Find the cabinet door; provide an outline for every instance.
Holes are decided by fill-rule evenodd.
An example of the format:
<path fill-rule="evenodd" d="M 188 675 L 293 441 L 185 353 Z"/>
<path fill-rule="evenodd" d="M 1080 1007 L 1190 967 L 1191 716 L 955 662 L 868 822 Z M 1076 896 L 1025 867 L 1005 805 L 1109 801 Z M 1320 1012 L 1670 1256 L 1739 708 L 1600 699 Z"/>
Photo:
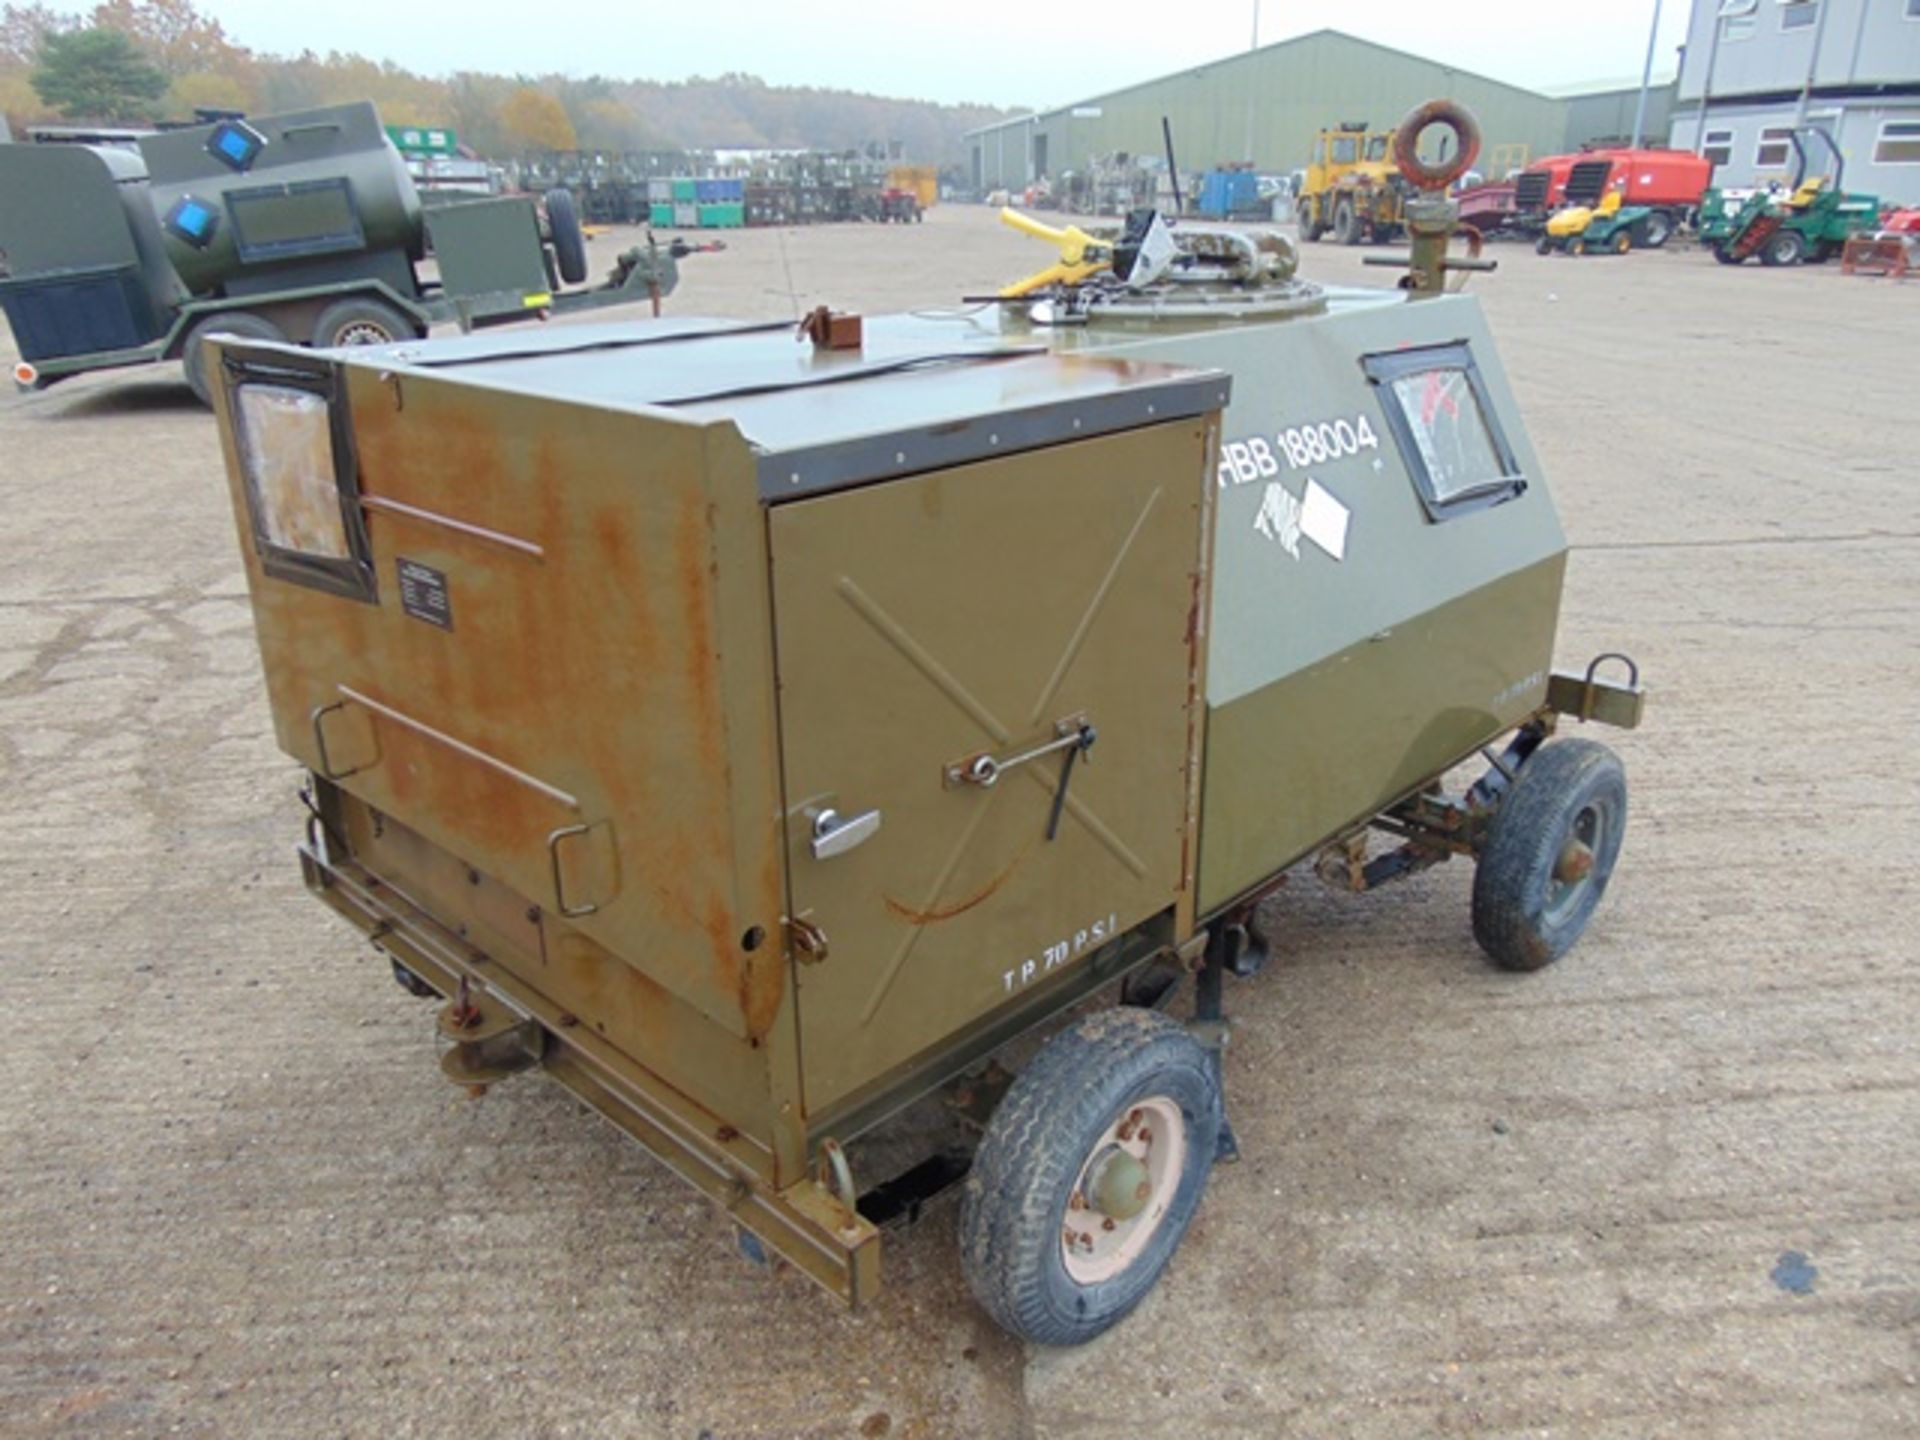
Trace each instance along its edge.
<path fill-rule="evenodd" d="M 798 1001 L 805 1100 L 811 1114 L 867 1094 L 893 1071 L 1089 958 L 1104 942 L 1176 904 L 1191 871 L 1190 759 L 1197 702 L 1198 615 L 1204 614 L 1202 522 L 1210 501 L 1205 422 L 1162 425 L 776 507 L 771 522 L 791 912 L 826 935 L 826 959 L 799 966 Z"/>

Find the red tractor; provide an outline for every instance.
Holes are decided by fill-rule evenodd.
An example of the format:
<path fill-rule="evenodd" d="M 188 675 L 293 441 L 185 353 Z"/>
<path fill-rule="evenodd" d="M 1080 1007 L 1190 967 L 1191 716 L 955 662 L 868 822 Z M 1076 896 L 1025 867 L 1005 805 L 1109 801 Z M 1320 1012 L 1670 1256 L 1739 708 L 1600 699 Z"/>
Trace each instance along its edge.
<path fill-rule="evenodd" d="M 1651 249 L 1661 246 L 1698 205 L 1711 177 L 1712 163 L 1690 152 L 1664 149 L 1607 148 L 1548 158 L 1529 167 L 1516 179 L 1516 226 L 1523 229 L 1543 231 L 1547 217 L 1564 206 L 1597 206 L 1607 193 L 1620 193 L 1622 205 L 1646 207 L 1650 212 L 1643 222 L 1645 237 L 1635 242 Z"/>

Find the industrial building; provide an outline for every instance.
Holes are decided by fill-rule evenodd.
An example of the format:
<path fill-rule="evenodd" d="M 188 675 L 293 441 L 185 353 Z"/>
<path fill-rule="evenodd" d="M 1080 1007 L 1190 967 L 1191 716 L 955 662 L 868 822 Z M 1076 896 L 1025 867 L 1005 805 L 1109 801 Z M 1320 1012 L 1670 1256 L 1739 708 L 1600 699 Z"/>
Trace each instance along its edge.
<path fill-rule="evenodd" d="M 1318 130 L 1341 122 L 1366 121 L 1384 129 L 1421 101 L 1447 96 L 1472 108 L 1483 128 L 1482 172 L 1495 175 L 1594 139 L 1619 137 L 1629 133 L 1638 86 L 1584 93 L 1572 98 L 1549 96 L 1329 29 L 1289 39 L 1044 112 L 1018 117 L 967 133 L 972 182 L 976 190 L 1017 189 L 1122 153 L 1156 156 L 1163 152 L 1162 118 L 1170 122 L 1180 167 L 1195 170 L 1246 162 L 1263 171 L 1283 173 L 1305 165 Z M 1666 87 L 1655 92 L 1659 126 L 1648 133 L 1665 135 Z"/>
<path fill-rule="evenodd" d="M 1716 163 L 1715 184 L 1741 187 L 1790 178 L 1794 163 L 1790 136 L 1796 124 L 1817 124 L 1835 136 L 1845 157 L 1845 187 L 1900 203 L 1920 203 L 1920 0 L 1694 0 L 1682 63 L 1670 143 L 1698 151 Z M 1830 158 L 1816 141 L 1809 157 L 1810 173 L 1829 173 Z"/>

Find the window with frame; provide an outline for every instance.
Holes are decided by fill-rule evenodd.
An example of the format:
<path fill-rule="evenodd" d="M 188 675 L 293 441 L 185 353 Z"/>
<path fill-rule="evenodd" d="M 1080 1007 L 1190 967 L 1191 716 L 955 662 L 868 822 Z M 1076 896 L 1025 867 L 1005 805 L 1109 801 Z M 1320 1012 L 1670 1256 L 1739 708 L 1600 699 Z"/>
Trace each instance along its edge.
<path fill-rule="evenodd" d="M 1791 154 L 1792 126 L 1770 126 L 1761 129 L 1756 147 L 1754 164 L 1762 168 L 1782 167 L 1788 164 Z"/>
<path fill-rule="evenodd" d="M 1874 164 L 1920 164 L 1920 120 L 1887 120 L 1879 126 L 1874 153 Z"/>
<path fill-rule="evenodd" d="M 228 354 L 222 360 L 237 456 L 257 555 L 264 574 L 371 603 L 376 597 L 371 548 L 361 512 L 357 466 L 342 385 L 332 367 L 317 358 Z"/>
<path fill-rule="evenodd" d="M 1722 38 L 1727 41 L 1749 39 L 1756 31 L 1759 0 L 1722 0 L 1718 12 Z"/>
<path fill-rule="evenodd" d="M 1499 420 L 1484 378 L 1466 341 L 1394 351 L 1363 357 L 1363 369 L 1380 396 L 1384 416 L 1429 519 L 1443 521 L 1516 498 L 1527 490 L 1527 481 Z"/>
<path fill-rule="evenodd" d="M 1780 20 L 1780 30 L 1789 31 L 1813 26 L 1818 16 L 1819 0 L 1780 0 L 1781 9 Z"/>
<path fill-rule="evenodd" d="M 1701 154 L 1712 165 L 1717 167 L 1729 164 L 1732 160 L 1734 133 L 1731 129 L 1707 130 L 1703 136 Z"/>

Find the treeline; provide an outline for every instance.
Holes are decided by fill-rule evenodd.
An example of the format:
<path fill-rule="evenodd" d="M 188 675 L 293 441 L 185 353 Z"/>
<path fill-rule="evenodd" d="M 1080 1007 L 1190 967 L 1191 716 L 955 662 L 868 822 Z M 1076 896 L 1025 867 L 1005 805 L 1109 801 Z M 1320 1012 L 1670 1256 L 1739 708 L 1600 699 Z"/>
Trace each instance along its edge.
<path fill-rule="evenodd" d="M 272 113 L 356 100 L 373 100 L 387 124 L 452 127 L 465 145 L 486 156 L 544 149 L 630 150 L 795 147 L 841 150 L 897 142 L 904 157 L 927 164 L 959 161 L 963 132 L 1002 117 L 1000 109 L 976 105 L 945 105 L 812 87 L 778 87 L 740 73 L 672 82 L 460 72 L 438 78 L 348 52 L 271 56 L 239 45 L 188 0 L 106 0 L 83 14 L 35 4 L 0 7 L 0 109 L 16 128 L 39 121 L 185 119 L 201 107 Z"/>

